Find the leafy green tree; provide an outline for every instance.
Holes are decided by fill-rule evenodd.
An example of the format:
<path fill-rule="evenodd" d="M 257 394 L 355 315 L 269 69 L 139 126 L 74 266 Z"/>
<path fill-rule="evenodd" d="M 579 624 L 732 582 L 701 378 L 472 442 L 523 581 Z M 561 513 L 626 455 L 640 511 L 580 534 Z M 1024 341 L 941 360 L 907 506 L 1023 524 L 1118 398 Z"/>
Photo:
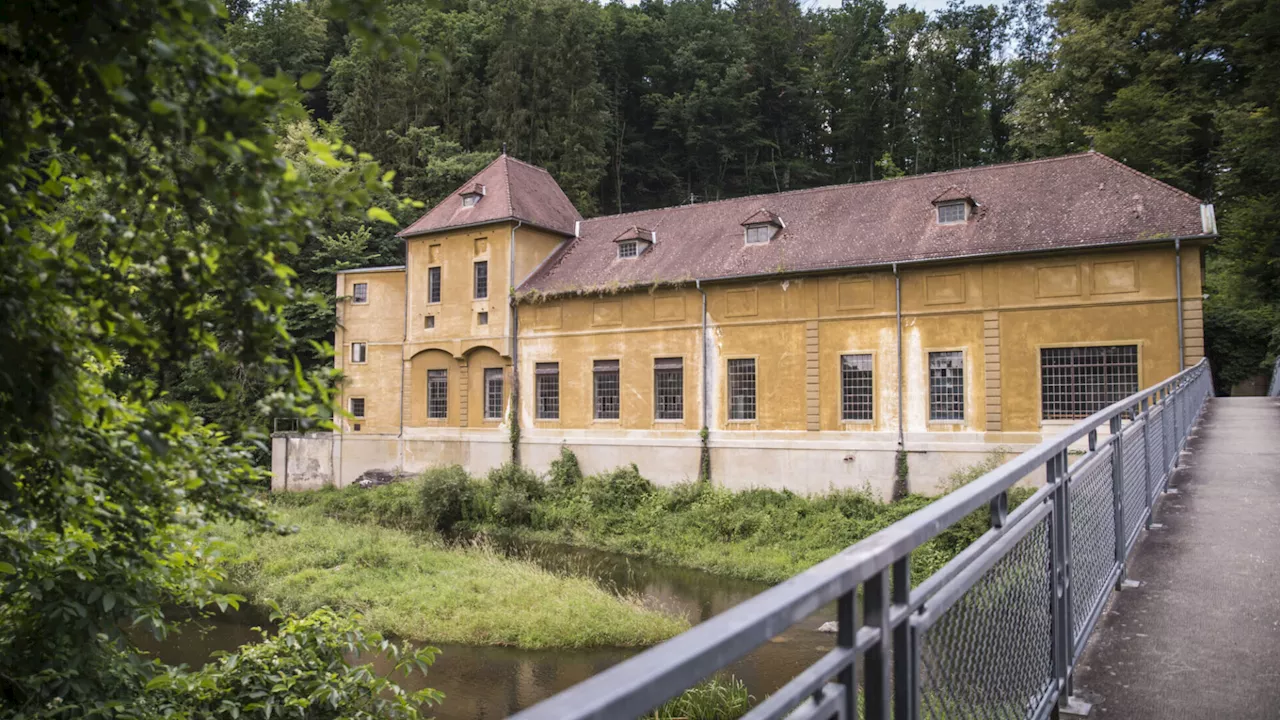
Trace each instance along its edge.
<path fill-rule="evenodd" d="M 303 374 L 285 324 L 285 307 L 300 298 L 288 260 L 326 222 L 363 213 L 386 187 L 378 168 L 339 143 L 310 142 L 307 166 L 361 169 L 315 178 L 281 155 L 276 128 L 301 117 L 299 90 L 283 74 L 267 81 L 235 62 L 222 46 L 225 9 L 198 0 L 141 0 L 128 4 L 33 0 L 0 9 L 0 116 L 5 138 L 0 147 L 0 491 L 0 706 L 10 718 L 269 715 L 259 691 L 268 678 L 248 669 L 272 653 L 299 673 L 268 686 L 271 704 L 311 708 L 311 717 L 364 716 L 402 717 L 414 717 L 427 694 L 412 696 L 345 664 L 333 641 L 364 643 L 352 625 L 321 616 L 286 624 L 287 646 L 242 652 L 243 675 L 231 666 L 197 676 L 146 661 L 132 648 L 123 630 L 137 626 L 162 635 L 170 625 L 163 608 L 174 603 L 200 607 L 233 605 L 238 598 L 218 593 L 214 547 L 195 530 L 209 521 L 236 519 L 269 531 L 273 526 L 252 492 L 264 479 L 247 446 L 199 418 L 175 396 L 184 367 L 207 367 L 210 392 L 225 392 L 239 366 L 262 374 L 259 415 L 285 414 L 316 420 L 327 414 L 327 376 Z M 360 36 L 389 53 L 397 47 L 376 29 L 385 16 L 374 2 L 352 0 L 330 6 Z M 211 703 L 178 711 L 166 705 L 170 687 L 187 681 Z M 369 217 L 390 220 L 388 212 L 374 208 Z M 419 653 L 411 664 L 430 662 L 429 653 Z M 180 704 L 201 701 L 184 691 Z M 77 213 L 77 201 L 96 213 Z"/>

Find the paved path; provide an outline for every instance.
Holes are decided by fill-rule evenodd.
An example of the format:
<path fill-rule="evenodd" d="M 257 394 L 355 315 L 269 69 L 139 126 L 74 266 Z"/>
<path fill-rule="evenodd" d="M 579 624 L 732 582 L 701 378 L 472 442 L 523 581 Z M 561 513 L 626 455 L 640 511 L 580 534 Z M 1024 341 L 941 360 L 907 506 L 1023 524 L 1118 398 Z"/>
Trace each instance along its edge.
<path fill-rule="evenodd" d="M 1271 720 L 1280 718 L 1280 398 L 1221 398 L 1210 403 L 1180 468 L 1170 483 L 1180 491 L 1161 499 L 1153 519 L 1166 527 L 1148 532 L 1131 558 L 1127 575 L 1143 585 L 1120 592 L 1102 619 L 1076 671 L 1076 693 L 1095 704 L 1090 717 L 1132 720 Z"/>

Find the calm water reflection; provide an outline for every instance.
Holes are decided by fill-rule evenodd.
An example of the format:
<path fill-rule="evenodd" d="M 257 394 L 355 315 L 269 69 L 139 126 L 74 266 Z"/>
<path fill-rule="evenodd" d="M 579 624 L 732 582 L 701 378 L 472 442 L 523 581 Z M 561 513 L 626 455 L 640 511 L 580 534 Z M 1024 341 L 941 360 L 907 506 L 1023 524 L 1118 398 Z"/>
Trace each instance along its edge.
<path fill-rule="evenodd" d="M 447 694 L 443 705 L 431 711 L 442 720 L 501 718 L 548 697 L 607 668 L 640 651 L 635 649 L 550 650 L 536 651 L 506 648 L 445 645 L 429 675 L 401 681 L 406 688 L 431 686 Z M 531 560 L 555 572 L 593 577 L 616 593 L 633 595 L 649 606 L 684 615 L 695 625 L 766 589 L 767 585 L 662 565 L 608 553 L 552 545 L 504 546 L 504 552 Z M 816 631 L 823 622 L 834 618 L 834 609 L 828 606 L 730 667 L 729 671 L 745 682 L 757 700 L 774 691 L 832 647 L 834 636 Z M 259 637 L 251 627 L 264 624 L 262 617 L 248 611 L 187 623 L 182 632 L 159 644 L 142 637 L 138 643 L 168 663 L 204 664 L 214 650 L 232 650 Z M 380 659 L 374 665 L 386 667 Z"/>

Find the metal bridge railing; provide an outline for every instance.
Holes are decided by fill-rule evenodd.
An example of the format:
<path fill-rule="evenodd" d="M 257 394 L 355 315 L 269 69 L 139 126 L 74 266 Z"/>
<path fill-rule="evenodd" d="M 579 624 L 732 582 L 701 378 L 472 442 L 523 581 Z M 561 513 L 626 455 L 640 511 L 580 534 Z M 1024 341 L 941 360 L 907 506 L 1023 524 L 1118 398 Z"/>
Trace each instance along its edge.
<path fill-rule="evenodd" d="M 763 644 L 828 603 L 837 602 L 838 630 L 835 647 L 748 713 L 745 718 L 857 718 L 861 705 L 867 718 L 930 719 L 1046 718 L 1070 696 L 1072 671 L 1112 589 L 1124 581 L 1126 560 L 1168 479 L 1213 386 L 1206 360 L 1095 414 L 995 470 L 789 580 L 516 716 L 520 720 L 620 719 L 640 716 Z M 988 506 L 993 527 L 918 587 L 910 587 L 910 552 L 975 510 Z M 1008 511 L 1008 490 L 1025 477 L 1038 479 L 1043 469 L 1045 484 L 1015 510 Z M 1074 458 L 1068 450 L 1081 440 L 1088 444 L 1084 454 Z"/>

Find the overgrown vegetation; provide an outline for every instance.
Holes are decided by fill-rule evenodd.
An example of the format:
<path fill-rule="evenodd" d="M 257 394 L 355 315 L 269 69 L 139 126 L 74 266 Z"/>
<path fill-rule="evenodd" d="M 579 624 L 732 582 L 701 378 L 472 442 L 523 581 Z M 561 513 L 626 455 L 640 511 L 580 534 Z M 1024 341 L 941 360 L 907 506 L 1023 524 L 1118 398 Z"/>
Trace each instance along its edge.
<path fill-rule="evenodd" d="M 747 690 L 745 683 L 733 676 L 724 678 L 714 677 L 687 690 L 679 696 L 669 701 L 649 715 L 645 716 L 644 720 L 737 720 L 749 710 L 754 700 Z"/>
<path fill-rule="evenodd" d="M 462 536 L 478 533 L 513 536 L 527 540 L 573 544 L 634 555 L 731 576 L 774 582 L 787 578 L 927 505 L 932 499 L 912 494 L 894 503 L 881 502 L 866 492 L 841 490 L 815 496 L 802 496 L 791 492 L 760 489 L 734 492 L 699 481 L 658 488 L 642 477 L 634 465 L 568 481 L 566 469 L 577 465 L 565 448 L 550 482 L 544 483 L 525 470 L 517 475 L 507 466 L 494 471 L 485 479 L 468 478 L 460 466 L 433 468 L 414 481 L 368 490 L 352 488 L 275 496 L 278 504 L 312 506 L 327 516 L 351 522 L 373 522 L 429 529 Z M 989 527 L 985 512 L 976 512 L 915 551 L 912 571 L 921 579 L 938 568 Z M 434 510 L 446 493 L 449 505 L 463 508 L 447 516 L 458 520 L 443 524 Z M 1014 490 L 1015 503 L 1031 491 Z M 519 512 L 512 512 L 513 497 L 518 499 Z M 983 467 L 994 467 L 994 457 Z"/>
<path fill-rule="evenodd" d="M 239 526 L 219 526 L 213 532 L 226 538 L 227 583 L 259 605 L 274 602 L 288 612 L 306 613 L 327 607 L 346 613 L 359 612 L 369 628 L 396 637 L 438 643 L 544 648 L 651 645 L 687 629 L 687 621 L 642 607 L 638 601 L 616 597 L 588 579 L 555 575 L 531 563 L 507 558 L 480 545 L 445 547 L 437 536 L 327 519 L 318 508 L 280 508 L 280 521 L 300 527 L 297 533 L 286 535 L 255 534 Z M 393 484 L 363 494 L 378 500 L 365 506 L 370 513 L 385 510 L 405 499 L 418 500 L 419 494 L 407 494 Z M 400 514 L 392 523 L 409 524 L 407 514 Z M 501 492 L 491 501 L 502 503 Z"/>

